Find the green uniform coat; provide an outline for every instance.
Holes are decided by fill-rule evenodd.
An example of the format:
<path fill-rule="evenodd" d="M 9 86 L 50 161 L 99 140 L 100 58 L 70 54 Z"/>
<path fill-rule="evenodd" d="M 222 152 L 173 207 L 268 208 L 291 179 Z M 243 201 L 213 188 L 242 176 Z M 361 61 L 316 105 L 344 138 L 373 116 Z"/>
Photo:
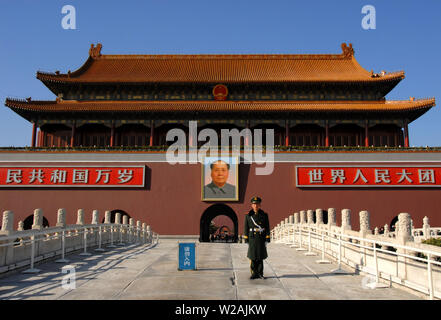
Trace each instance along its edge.
<path fill-rule="evenodd" d="M 262 260 L 267 258 L 266 241 L 270 241 L 270 232 L 268 215 L 262 210 L 260 208 L 256 215 L 252 209 L 245 217 L 244 228 L 244 237 L 248 242 L 249 244 L 247 257 L 252 260 Z M 258 228 L 251 219 L 252 216 L 257 225 L 264 229 L 263 232 L 253 231 Z M 254 229 L 251 232 L 250 229 Z"/>

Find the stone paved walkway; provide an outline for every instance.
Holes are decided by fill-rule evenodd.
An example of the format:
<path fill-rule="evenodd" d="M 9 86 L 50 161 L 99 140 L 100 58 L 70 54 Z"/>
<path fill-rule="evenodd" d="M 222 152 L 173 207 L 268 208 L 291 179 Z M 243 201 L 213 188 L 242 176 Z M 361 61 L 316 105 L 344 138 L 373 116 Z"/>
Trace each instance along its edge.
<path fill-rule="evenodd" d="M 270 243 L 268 247 L 269 256 L 264 265 L 265 279 L 249 280 L 249 261 L 246 257 L 247 244 L 207 243 L 198 243 L 198 271 L 177 271 L 177 240 L 161 239 L 159 244 L 151 247 L 129 246 L 110 249 L 105 252 L 86 257 L 75 254 L 66 257 L 71 260 L 68 265 L 74 266 L 76 271 L 76 288 L 68 290 L 62 288 L 61 283 L 64 275 L 61 271 L 62 266 L 52 261 L 35 266 L 42 272 L 33 275 L 17 273 L 0 278 L 0 299 L 161 299 L 193 299 L 197 300 L 214 299 L 232 300 L 265 299 L 324 299 L 329 300 L 346 299 L 421 299 L 417 296 L 397 288 L 368 289 L 363 286 L 364 276 L 351 273 L 342 275 L 329 273 L 338 266 L 334 264 L 317 264 L 318 256 L 307 256 L 285 245 Z"/>

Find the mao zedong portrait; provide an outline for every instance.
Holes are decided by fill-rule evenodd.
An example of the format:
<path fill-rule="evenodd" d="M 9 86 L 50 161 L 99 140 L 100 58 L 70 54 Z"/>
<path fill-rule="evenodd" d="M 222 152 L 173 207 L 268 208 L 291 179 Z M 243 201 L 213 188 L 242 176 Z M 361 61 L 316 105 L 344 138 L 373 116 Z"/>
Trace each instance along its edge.
<path fill-rule="evenodd" d="M 222 160 L 216 160 L 210 164 L 212 182 L 204 186 L 204 198 L 209 199 L 215 198 L 216 199 L 229 199 L 236 200 L 236 186 L 232 185 L 227 182 L 229 176 L 230 170 L 230 164 Z"/>

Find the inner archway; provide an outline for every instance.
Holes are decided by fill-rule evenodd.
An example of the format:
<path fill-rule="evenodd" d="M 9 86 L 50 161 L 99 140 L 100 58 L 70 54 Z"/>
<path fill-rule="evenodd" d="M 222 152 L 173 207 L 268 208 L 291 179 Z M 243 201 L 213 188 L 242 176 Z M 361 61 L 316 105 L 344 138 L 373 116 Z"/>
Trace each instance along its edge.
<path fill-rule="evenodd" d="M 225 216 L 231 219 L 233 228 L 228 228 L 231 233 L 231 242 L 237 242 L 238 238 L 238 221 L 236 213 L 228 206 L 224 204 L 214 204 L 205 210 L 201 217 L 200 224 L 200 235 L 199 242 L 210 242 L 210 234 L 215 232 L 211 223 L 216 217 L 221 216 Z M 224 227 L 223 225 L 218 227 Z"/>

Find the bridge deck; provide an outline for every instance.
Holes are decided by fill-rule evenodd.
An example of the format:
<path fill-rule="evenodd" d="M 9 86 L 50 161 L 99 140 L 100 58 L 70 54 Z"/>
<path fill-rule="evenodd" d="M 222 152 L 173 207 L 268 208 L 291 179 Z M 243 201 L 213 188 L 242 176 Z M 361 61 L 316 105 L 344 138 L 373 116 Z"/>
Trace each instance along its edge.
<path fill-rule="evenodd" d="M 65 257 L 71 260 L 69 265 L 76 267 L 76 289 L 65 290 L 61 285 L 62 278 L 67 275 L 61 272 L 62 265 L 50 261 L 36 266 L 43 271 L 33 275 L 17 273 L 0 278 L 0 299 L 223 299 L 227 300 L 246 299 L 383 299 L 420 299 L 419 296 L 397 288 L 369 289 L 362 285 L 366 280 L 365 276 L 352 273 L 343 275 L 329 273 L 336 268 L 336 264 L 317 264 L 318 256 L 310 257 L 284 245 L 272 243 L 268 245 L 269 258 L 265 260 L 264 269 L 266 279 L 249 280 L 249 261 L 246 257 L 247 244 L 214 243 L 198 243 L 198 271 L 177 271 L 177 240 L 161 239 L 158 245 L 151 247 L 129 246 L 112 249 L 102 253 L 86 257 L 75 254 Z"/>

